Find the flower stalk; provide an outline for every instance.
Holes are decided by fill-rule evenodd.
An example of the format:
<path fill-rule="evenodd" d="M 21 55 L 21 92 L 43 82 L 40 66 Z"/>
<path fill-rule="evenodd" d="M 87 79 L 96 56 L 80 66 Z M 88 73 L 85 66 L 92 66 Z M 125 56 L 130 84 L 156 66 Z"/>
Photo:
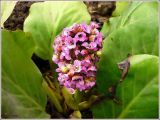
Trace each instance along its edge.
<path fill-rule="evenodd" d="M 51 100 L 53 104 L 54 102 L 54 105 L 58 112 L 62 113 L 63 111 L 63 110 L 59 101 L 57 98 L 57 97 L 53 90 L 50 88 L 45 80 L 44 79 L 42 85 L 45 91 Z"/>

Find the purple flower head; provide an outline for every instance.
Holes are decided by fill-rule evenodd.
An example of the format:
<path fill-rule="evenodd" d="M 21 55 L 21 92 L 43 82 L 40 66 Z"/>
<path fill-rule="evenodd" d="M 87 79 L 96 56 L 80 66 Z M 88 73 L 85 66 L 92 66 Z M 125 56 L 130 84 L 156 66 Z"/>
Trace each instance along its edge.
<path fill-rule="evenodd" d="M 85 41 L 88 39 L 85 33 L 84 32 L 80 32 L 75 35 L 75 40 L 78 41 L 84 42 Z"/>
<path fill-rule="evenodd" d="M 72 80 L 76 82 L 73 82 L 77 84 L 76 85 L 75 87 L 79 89 L 81 91 L 85 89 L 85 85 L 84 87 L 85 83 L 82 76 L 75 76 L 71 78 L 73 79 Z"/>
<path fill-rule="evenodd" d="M 97 71 L 96 67 L 95 66 L 91 66 L 87 69 L 90 71 Z"/>
<path fill-rule="evenodd" d="M 79 73 L 81 70 L 81 61 L 77 60 L 75 60 L 74 63 L 73 68 L 75 72 Z"/>
<path fill-rule="evenodd" d="M 71 82 L 67 80 L 65 81 L 64 82 L 64 86 L 68 88 L 71 88 Z"/>
<path fill-rule="evenodd" d="M 82 56 L 83 55 L 87 55 L 89 53 L 88 50 L 84 49 L 82 50 L 81 51 Z"/>
<path fill-rule="evenodd" d="M 96 35 L 90 35 L 89 37 L 89 41 L 93 42 L 94 41 L 95 43 Z"/>
<path fill-rule="evenodd" d="M 95 77 L 87 77 L 85 80 L 85 87 L 86 89 L 90 89 L 96 84 Z"/>
<path fill-rule="evenodd" d="M 62 37 L 58 36 L 57 36 L 55 40 L 55 44 L 63 45 L 61 44 L 63 44 L 63 40 Z"/>
<path fill-rule="evenodd" d="M 96 22 L 91 22 L 90 24 L 91 28 L 95 29 L 93 28 L 99 28 L 100 27 L 99 24 L 95 23 Z"/>
<path fill-rule="evenodd" d="M 55 54 L 59 54 L 62 50 L 62 46 L 56 45 L 52 47 L 56 50 L 55 51 L 54 50 Z"/>
<path fill-rule="evenodd" d="M 100 46 L 98 47 L 102 47 L 102 41 L 103 37 L 102 33 L 100 33 L 97 35 L 96 36 L 94 40 L 94 42 L 95 42 Z"/>
<path fill-rule="evenodd" d="M 74 53 L 76 56 L 76 57 L 81 53 L 79 47 L 77 45 L 75 49 L 74 48 Z"/>
<path fill-rule="evenodd" d="M 90 88 L 94 86 L 95 85 L 95 81 L 93 82 L 89 82 L 85 85 L 89 88 Z"/>
<path fill-rule="evenodd" d="M 75 75 L 77 76 L 73 76 L 72 79 L 74 81 L 83 81 L 83 77 L 81 76 Z"/>
<path fill-rule="evenodd" d="M 99 25 L 93 22 L 88 25 L 84 23 L 80 24 L 75 24 L 70 27 L 66 28 L 63 30 L 61 35 L 57 36 L 54 42 L 53 46 L 54 50 L 54 54 L 52 58 L 53 62 L 57 64 L 59 66 L 56 70 L 57 73 L 58 71 L 58 80 L 60 83 L 60 85 L 65 86 L 71 94 L 74 94 L 76 89 L 81 90 L 79 91 L 87 90 L 91 89 L 96 83 L 96 79 L 95 81 L 97 71 L 96 62 L 98 62 L 101 54 L 102 49 L 103 35 L 99 31 L 97 28 L 99 28 Z"/>
<path fill-rule="evenodd" d="M 58 69 L 57 67 L 56 72 L 60 72 L 65 73 L 68 71 L 68 68 L 67 68 L 65 63 L 63 62 L 59 62 L 58 65 Z"/>
<path fill-rule="evenodd" d="M 95 71 L 89 71 L 91 70 L 87 71 L 87 77 L 95 77 Z"/>
<path fill-rule="evenodd" d="M 65 28 L 62 32 L 62 37 L 68 37 L 70 34 L 70 29 L 69 28 Z"/>
<path fill-rule="evenodd" d="M 67 60 L 71 60 L 71 55 L 70 57 L 69 49 L 65 46 L 62 47 L 62 53 L 61 51 L 60 58 L 61 60 L 66 59 Z"/>
<path fill-rule="evenodd" d="M 98 35 L 99 34 L 99 30 L 95 28 L 91 31 L 92 36 L 93 35 Z"/>
<path fill-rule="evenodd" d="M 78 51 L 76 48 L 75 53 L 76 57 L 77 56 L 81 53 L 79 49 Z"/>
<path fill-rule="evenodd" d="M 84 32 L 88 33 L 89 35 L 91 32 L 91 27 L 87 25 L 84 23 L 82 23 L 81 26 Z"/>
<path fill-rule="evenodd" d="M 97 49 L 97 43 L 95 42 L 87 43 L 89 42 L 85 42 L 81 45 L 90 50 L 92 50 L 97 51 L 98 47 Z"/>
<path fill-rule="evenodd" d="M 73 27 L 72 25 L 71 30 L 75 32 L 75 31 L 79 30 L 81 26 L 79 25 L 81 24 L 73 24 Z"/>
<path fill-rule="evenodd" d="M 58 56 L 59 55 L 54 54 L 52 57 L 52 61 L 54 61 L 57 65 L 59 60 Z"/>
<path fill-rule="evenodd" d="M 86 74 L 87 76 L 88 72 L 88 69 L 91 64 L 91 62 L 88 58 L 88 60 L 84 60 L 80 63 L 82 63 L 82 72 Z"/>
<path fill-rule="evenodd" d="M 72 49 L 76 47 L 76 41 L 71 37 L 69 36 L 65 38 L 65 45 L 66 45 L 68 49 Z"/>
<path fill-rule="evenodd" d="M 61 85 L 62 85 L 66 82 L 64 81 L 68 81 L 69 77 L 68 78 L 68 74 L 65 74 L 59 73 L 58 76 L 59 74 L 58 79 Z"/>
<path fill-rule="evenodd" d="M 81 91 L 86 89 L 85 84 L 86 83 L 82 80 L 83 81 L 78 81 L 76 85 L 76 89 L 77 88 Z"/>

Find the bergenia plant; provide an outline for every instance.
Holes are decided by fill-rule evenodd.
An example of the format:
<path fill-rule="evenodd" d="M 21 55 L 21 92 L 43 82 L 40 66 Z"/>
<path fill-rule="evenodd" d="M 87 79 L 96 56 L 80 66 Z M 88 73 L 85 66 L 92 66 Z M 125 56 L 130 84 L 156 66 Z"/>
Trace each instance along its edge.
<path fill-rule="evenodd" d="M 64 1 L 24 2 L 20 1 L 18 2 L 3 4 L 1 28 L 2 34 L 2 102 L 1 108 L 2 118 L 46 118 L 89 118 L 93 119 L 98 118 L 158 118 L 158 41 L 158 3 L 154 1 L 149 2 L 137 1 L 127 1 L 123 2 L 111 1 Z M 23 26 L 23 29 L 14 31 L 11 30 L 22 28 L 18 26 Z"/>
<path fill-rule="evenodd" d="M 64 29 L 62 32 L 62 34 L 57 36 L 54 42 L 53 49 L 54 47 L 54 54 L 52 58 L 52 60 L 59 66 L 56 70 L 57 73 L 58 71 L 58 81 L 61 83 L 59 84 L 64 86 L 69 90 L 71 94 L 74 94 L 76 89 L 83 91 L 91 89 L 96 83 L 96 77 L 95 79 L 97 69 L 96 64 L 99 60 L 101 53 L 103 38 L 103 37 L 102 33 L 98 31 L 99 25 L 93 22 L 88 25 L 84 23 L 80 24 L 75 24 L 69 27 Z"/>

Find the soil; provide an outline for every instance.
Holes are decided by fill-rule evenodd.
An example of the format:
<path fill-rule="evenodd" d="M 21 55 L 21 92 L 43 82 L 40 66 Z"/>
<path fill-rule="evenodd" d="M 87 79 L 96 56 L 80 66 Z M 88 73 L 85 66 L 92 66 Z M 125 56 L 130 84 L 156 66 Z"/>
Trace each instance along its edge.
<path fill-rule="evenodd" d="M 114 10 L 116 6 L 115 5 L 115 1 L 86 1 L 83 3 L 85 3 L 88 9 L 89 14 L 90 13 L 92 21 L 95 21 L 102 24 L 107 21 L 112 14 L 112 13 Z"/>
<path fill-rule="evenodd" d="M 17 2 L 12 13 L 9 18 L 8 18 L 4 24 L 4 28 L 8 30 L 12 30 L 13 31 L 18 29 L 23 30 L 23 24 L 25 20 L 29 13 L 29 9 L 32 4 L 40 1 L 21 1 Z M 115 2 L 100 1 L 98 2 L 85 2 L 86 5 L 91 16 L 92 21 L 95 21 L 101 24 L 102 27 L 104 20 L 108 20 L 108 19 L 111 15 L 112 12 L 115 8 Z M 46 61 L 40 58 L 34 54 L 33 53 L 32 59 L 38 67 L 42 73 L 43 74 L 50 70 L 50 68 L 49 61 Z M 54 110 L 51 103 L 48 100 L 46 107 L 46 112 L 50 114 L 51 116 L 51 118 L 69 118 L 69 116 L 67 115 L 62 115 Z M 87 109 L 88 110 L 81 111 L 82 114 L 82 118 L 93 118 L 91 110 Z M 99 6 L 103 6 L 101 8 L 97 7 Z M 93 12 L 94 11 L 96 12 Z"/>
<path fill-rule="evenodd" d="M 22 2 L 17 2 L 12 13 L 5 23 L 4 24 L 4 28 L 10 30 L 14 30 L 19 29 L 23 30 L 23 24 L 25 19 L 28 15 L 29 13 L 29 9 L 32 4 L 36 2 L 31 1 L 31 2 L 20 1 Z"/>

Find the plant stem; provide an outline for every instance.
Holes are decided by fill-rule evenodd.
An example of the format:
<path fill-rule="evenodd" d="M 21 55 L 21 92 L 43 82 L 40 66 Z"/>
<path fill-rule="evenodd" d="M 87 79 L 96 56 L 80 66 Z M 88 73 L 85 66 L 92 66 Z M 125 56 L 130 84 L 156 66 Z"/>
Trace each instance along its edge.
<path fill-rule="evenodd" d="M 43 81 L 42 85 L 47 94 L 56 108 L 58 111 L 59 112 L 61 112 L 62 114 L 63 110 L 60 103 L 57 98 L 53 90 L 48 86 L 47 82 L 43 80 Z"/>

